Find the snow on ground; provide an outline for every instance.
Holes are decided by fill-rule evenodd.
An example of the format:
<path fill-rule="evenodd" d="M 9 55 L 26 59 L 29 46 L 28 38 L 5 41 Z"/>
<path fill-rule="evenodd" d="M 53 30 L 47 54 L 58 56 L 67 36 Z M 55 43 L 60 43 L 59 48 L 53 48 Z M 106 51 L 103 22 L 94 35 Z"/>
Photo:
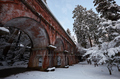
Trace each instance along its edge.
<path fill-rule="evenodd" d="M 116 69 L 112 69 L 115 71 L 113 71 L 113 75 L 109 75 L 109 73 L 106 67 L 106 66 L 101 65 L 103 66 L 94 67 L 93 65 L 89 65 L 85 62 L 83 63 L 79 63 L 75 65 L 71 66 L 68 68 L 56 68 L 55 71 L 48 72 L 36 71 L 30 71 L 22 73 L 16 74 L 17 75 L 12 75 L 8 77 L 4 78 L 5 79 L 120 79 L 120 72 L 117 71 L 117 68 L 113 67 Z"/>

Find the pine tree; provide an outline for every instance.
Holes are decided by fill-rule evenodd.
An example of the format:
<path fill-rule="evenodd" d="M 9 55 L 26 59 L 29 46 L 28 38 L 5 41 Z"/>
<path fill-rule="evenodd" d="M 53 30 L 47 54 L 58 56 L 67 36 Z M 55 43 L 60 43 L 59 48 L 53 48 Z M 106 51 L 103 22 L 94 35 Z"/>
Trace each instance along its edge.
<path fill-rule="evenodd" d="M 95 47 L 88 49 L 87 54 L 86 52 L 85 57 L 86 55 L 90 55 L 89 59 L 95 60 L 97 59 L 98 61 L 97 62 L 98 64 L 105 63 L 107 64 L 108 72 L 109 70 L 110 75 L 112 75 L 112 69 L 113 65 L 117 67 L 119 72 L 120 70 L 120 61 L 119 63 L 120 59 L 120 30 L 119 32 L 120 28 L 120 21 L 109 21 L 111 20 L 102 22 L 101 23 L 102 28 L 98 30 L 102 31 L 101 32 L 101 39 L 105 38 L 104 37 L 103 35 L 107 36 L 105 37 L 107 38 L 103 40 L 102 43 L 103 44 L 100 44 Z"/>
<path fill-rule="evenodd" d="M 81 45 L 81 46 L 86 47 L 88 39 L 89 41 L 89 43 L 92 48 L 92 44 L 91 40 L 93 40 L 97 39 L 96 31 L 97 32 L 96 30 L 98 29 L 98 25 L 100 21 L 100 20 L 97 14 L 92 11 L 92 9 L 88 10 L 85 10 L 87 9 L 81 6 L 82 5 L 77 5 L 77 6 L 73 11 L 73 18 L 74 20 L 73 29 L 77 37 L 78 43 L 82 44 Z"/>
<path fill-rule="evenodd" d="M 71 31 L 67 28 L 66 33 L 67 31 L 68 35 L 72 36 L 71 35 Z"/>
<path fill-rule="evenodd" d="M 106 19 L 113 20 L 111 21 L 120 19 L 120 6 L 118 6 L 114 0 L 95 0 L 93 1 L 94 5 L 95 7 L 96 5 L 96 8 L 97 12 L 101 14 L 101 17 L 104 17 Z"/>

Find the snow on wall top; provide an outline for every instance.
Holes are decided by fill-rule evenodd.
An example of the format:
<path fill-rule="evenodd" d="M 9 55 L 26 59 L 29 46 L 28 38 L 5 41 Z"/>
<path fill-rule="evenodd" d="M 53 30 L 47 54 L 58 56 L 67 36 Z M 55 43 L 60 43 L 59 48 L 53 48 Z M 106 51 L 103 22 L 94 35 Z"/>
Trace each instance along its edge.
<path fill-rule="evenodd" d="M 49 8 L 48 5 L 43 1 L 45 0 L 42 0 L 43 3 L 48 10 L 50 12 L 54 19 L 55 19 L 62 29 L 63 31 L 64 29 L 64 31 L 67 35 L 72 41 L 74 43 L 75 45 L 75 43 L 71 37 L 69 36 L 60 23 L 56 18 Z"/>

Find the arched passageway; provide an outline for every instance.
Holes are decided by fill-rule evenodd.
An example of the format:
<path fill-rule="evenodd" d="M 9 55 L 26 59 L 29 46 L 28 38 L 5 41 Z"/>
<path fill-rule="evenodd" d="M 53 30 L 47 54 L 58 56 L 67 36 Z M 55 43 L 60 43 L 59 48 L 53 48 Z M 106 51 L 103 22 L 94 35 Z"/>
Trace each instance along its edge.
<path fill-rule="evenodd" d="M 0 61 L 3 62 L 5 62 L 7 66 L 8 65 L 11 66 L 15 66 L 19 67 L 20 65 L 20 67 L 24 65 L 24 67 L 28 67 L 27 66 L 29 59 L 31 50 L 33 46 L 33 45 L 30 38 L 29 37 L 26 33 L 22 31 L 17 28 L 13 27 L 4 27 L 4 29 L 8 30 L 7 33 L 4 34 L 0 36 L 0 41 L 3 41 L 1 42 L 0 43 L 0 51 L 1 55 L 0 59 L 1 57 Z M 3 65 L 5 65 L 4 63 Z"/>
<path fill-rule="evenodd" d="M 64 48 L 64 44 L 62 40 L 63 39 L 57 38 L 55 43 L 56 49 L 54 50 L 55 54 L 55 58 L 53 59 L 55 59 L 54 64 L 56 67 L 64 67 L 65 65 L 65 59 Z"/>
<path fill-rule="evenodd" d="M 44 26 L 40 24 L 40 23 L 33 19 L 26 17 L 17 17 L 19 18 L 15 18 L 7 22 L 4 26 L 4 27 L 8 28 L 6 27 L 10 28 L 13 27 L 11 28 L 16 28 L 12 34 L 13 34 L 14 37 L 16 35 L 19 39 L 20 34 L 22 33 L 26 34 L 29 38 L 30 43 L 31 43 L 31 48 L 30 46 L 31 51 L 28 67 L 33 68 L 39 68 L 43 69 L 47 68 L 48 60 L 47 62 L 48 58 L 47 55 L 48 51 L 47 47 L 49 44 L 49 38 L 47 33 L 45 29 L 44 30 Z M 8 52 L 8 51 L 2 53 L 4 54 L 2 55 L 6 56 Z M 14 41 L 15 40 L 11 39 L 10 43 L 13 43 Z M 26 44 L 25 43 L 28 43 L 27 41 L 28 40 L 24 40 L 24 42 L 25 42 L 24 45 L 25 44 L 24 47 Z M 19 44 L 22 45 L 23 41 L 22 43 Z M 27 44 L 28 47 L 29 44 Z"/>

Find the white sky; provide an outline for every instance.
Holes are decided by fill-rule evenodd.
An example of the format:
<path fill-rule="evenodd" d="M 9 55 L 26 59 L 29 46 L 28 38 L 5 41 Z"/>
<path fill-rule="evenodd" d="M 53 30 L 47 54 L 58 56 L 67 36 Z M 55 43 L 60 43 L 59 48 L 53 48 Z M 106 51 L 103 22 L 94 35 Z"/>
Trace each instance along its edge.
<path fill-rule="evenodd" d="M 47 0 L 47 4 L 49 8 L 54 15 L 60 23 L 65 30 L 68 28 L 71 30 L 73 36 L 74 32 L 73 34 L 73 24 L 74 20 L 72 18 L 73 15 L 72 12 L 76 6 L 76 5 L 80 4 L 78 5 L 83 5 L 81 6 L 88 8 L 86 9 L 91 9 L 92 7 L 93 11 L 95 11 L 97 13 L 94 6 L 93 1 L 94 0 Z M 114 0 L 116 1 L 119 6 L 120 4 L 120 0 Z"/>

